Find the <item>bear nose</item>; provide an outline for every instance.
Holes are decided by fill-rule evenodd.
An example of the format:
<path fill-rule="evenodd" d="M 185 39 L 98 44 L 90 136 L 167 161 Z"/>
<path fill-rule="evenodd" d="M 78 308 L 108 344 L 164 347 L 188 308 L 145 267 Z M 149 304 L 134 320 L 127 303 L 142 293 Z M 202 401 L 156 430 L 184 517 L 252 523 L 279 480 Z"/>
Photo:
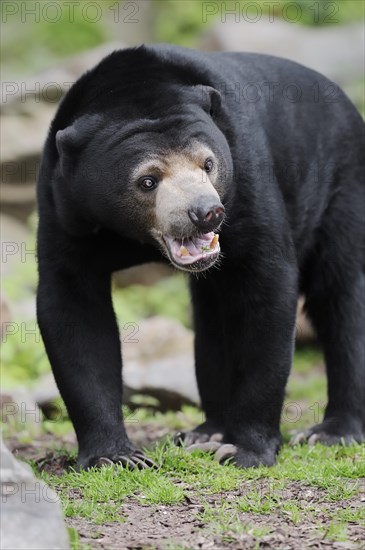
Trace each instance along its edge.
<path fill-rule="evenodd" d="M 189 209 L 188 212 L 189 217 L 196 227 L 205 232 L 209 232 L 215 229 L 219 226 L 223 219 L 225 210 L 223 205 L 220 203 L 209 204 L 210 203 L 206 201 L 201 201 L 195 206 Z"/>

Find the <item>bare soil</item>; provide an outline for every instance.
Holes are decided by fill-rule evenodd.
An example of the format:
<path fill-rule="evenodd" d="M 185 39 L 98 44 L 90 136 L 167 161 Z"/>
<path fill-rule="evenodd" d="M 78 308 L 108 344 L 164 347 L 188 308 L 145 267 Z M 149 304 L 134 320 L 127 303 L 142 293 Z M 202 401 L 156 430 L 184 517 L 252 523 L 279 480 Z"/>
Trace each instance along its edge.
<path fill-rule="evenodd" d="M 265 514 L 241 513 L 242 532 L 238 533 L 234 530 L 221 534 L 215 530 L 212 524 L 202 522 L 199 514 L 203 509 L 194 487 L 183 487 L 188 496 L 183 504 L 170 506 L 156 505 L 144 505 L 131 498 L 121 503 L 120 511 L 122 523 L 113 522 L 97 525 L 83 518 L 66 518 L 67 525 L 76 529 L 79 534 L 81 544 L 88 545 L 97 550 L 140 550 L 225 549 L 239 550 L 256 549 L 303 550 L 308 549 L 365 549 L 365 528 L 349 522 L 346 542 L 329 541 L 327 537 L 328 525 L 328 516 L 342 509 L 357 508 L 365 504 L 365 487 L 360 495 L 341 502 L 326 502 L 323 490 L 303 485 L 299 482 L 291 482 L 285 489 L 285 499 L 280 495 L 282 501 L 294 499 L 303 507 L 310 506 L 313 512 L 306 517 L 301 516 L 297 524 L 293 523 L 285 510 L 277 509 L 275 513 Z M 67 456 L 54 453 L 56 437 L 52 435 L 44 435 L 29 444 L 21 444 L 14 437 L 6 442 L 18 458 L 36 461 L 40 470 L 59 475 L 71 465 Z M 147 446 L 171 431 L 165 426 L 145 426 L 129 425 L 128 430 L 133 440 L 141 445 Z M 264 491 L 267 480 L 247 481 L 242 489 L 209 496 L 204 500 L 219 511 L 222 496 L 226 504 L 245 494 L 250 483 L 261 484 Z M 57 439 L 57 447 L 73 448 L 76 444 L 73 436 Z M 75 490 L 75 499 L 80 497 Z M 226 513 L 230 511 L 228 506 Z"/>
<path fill-rule="evenodd" d="M 121 510 L 126 519 L 124 523 L 117 524 L 113 523 L 97 526 L 81 519 L 68 519 L 67 523 L 78 531 L 82 541 L 89 544 L 96 549 L 121 549 L 139 549 L 143 550 L 168 549 L 172 544 L 191 549 L 244 549 L 269 548 L 295 550 L 331 548 L 336 549 L 357 549 L 364 548 L 364 529 L 354 525 L 349 526 L 348 535 L 351 542 L 332 542 L 324 539 L 325 533 L 320 532 L 319 525 L 321 518 L 317 517 L 318 523 L 303 522 L 295 526 L 280 513 L 267 516 L 249 513 L 242 513 L 240 518 L 243 525 L 247 526 L 247 533 L 239 534 L 226 532 L 224 538 L 203 523 L 196 517 L 201 508 L 197 505 L 187 503 L 179 506 L 144 506 L 132 501 L 123 504 Z M 260 527 L 272 529 L 270 533 L 258 538 L 254 535 L 252 525 L 256 529 Z M 228 492 L 225 497 L 239 496 Z M 210 498 L 209 503 L 214 505 L 214 498 Z"/>

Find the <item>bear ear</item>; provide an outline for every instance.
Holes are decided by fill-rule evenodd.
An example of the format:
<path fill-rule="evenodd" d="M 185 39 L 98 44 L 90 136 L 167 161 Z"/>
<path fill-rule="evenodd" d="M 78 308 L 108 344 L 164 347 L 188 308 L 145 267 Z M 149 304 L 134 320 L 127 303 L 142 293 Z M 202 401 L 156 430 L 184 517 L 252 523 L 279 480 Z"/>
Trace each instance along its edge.
<path fill-rule="evenodd" d="M 61 173 L 65 176 L 72 163 L 74 157 L 80 150 L 96 133 L 100 116 L 96 115 L 88 115 L 76 120 L 72 125 L 56 132 L 55 138 L 55 142 L 60 161 Z"/>
<path fill-rule="evenodd" d="M 66 128 L 62 130 L 58 130 L 55 137 L 56 141 L 56 147 L 60 158 L 70 151 L 74 148 L 76 148 L 77 140 L 77 136 L 78 134 L 76 130 L 75 125 Z"/>
<path fill-rule="evenodd" d="M 56 143 L 56 147 L 59 155 L 60 165 L 60 169 L 63 176 L 67 175 L 69 165 L 70 165 L 73 154 L 77 149 L 77 132 L 74 126 L 70 126 L 62 130 L 58 130 L 55 137 Z"/>
<path fill-rule="evenodd" d="M 63 129 L 57 131 L 55 137 L 55 143 L 59 157 L 59 167 L 60 175 L 64 181 L 64 185 L 54 185 L 53 189 L 57 213 L 61 223 L 65 230 L 72 235 L 83 236 L 93 234 L 97 227 L 95 223 L 86 218 L 83 210 L 74 198 L 77 194 L 78 182 L 71 177 L 75 175 L 76 179 L 75 170 L 77 156 L 81 150 L 92 138 L 99 130 L 101 117 L 96 115 L 88 115 L 78 119 L 71 125 Z"/>
<path fill-rule="evenodd" d="M 214 88 L 210 86 L 199 85 L 197 87 L 201 95 L 201 98 L 203 109 L 213 117 L 217 114 L 221 106 L 222 97 L 220 92 Z"/>

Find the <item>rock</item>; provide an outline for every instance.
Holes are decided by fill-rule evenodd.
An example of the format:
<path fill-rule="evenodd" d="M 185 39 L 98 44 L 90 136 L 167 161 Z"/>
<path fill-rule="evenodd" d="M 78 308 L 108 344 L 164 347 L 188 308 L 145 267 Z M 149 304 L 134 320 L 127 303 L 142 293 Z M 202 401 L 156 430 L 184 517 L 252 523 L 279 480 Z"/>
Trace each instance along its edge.
<path fill-rule="evenodd" d="M 34 437 L 42 434 L 42 413 L 40 408 L 37 404 L 33 397 L 31 390 L 22 387 L 18 387 L 15 389 L 0 392 L 0 401 L 1 421 L 17 427 L 18 435 L 21 430 L 24 430 L 24 433 L 30 434 Z"/>
<path fill-rule="evenodd" d="M 308 318 L 305 314 L 303 310 L 304 306 L 304 298 L 300 298 L 298 302 L 297 310 L 296 329 L 296 341 L 301 344 L 307 344 L 316 340 L 316 335 L 314 330 Z"/>
<path fill-rule="evenodd" d="M 81 74 L 95 65 L 105 56 L 115 50 L 124 46 L 119 42 L 104 45 L 65 60 L 56 68 L 37 74 L 23 82 L 4 82 L 2 86 L 0 132 L 2 147 L 1 174 L 1 207 L 2 211 L 15 217 L 22 221 L 26 220 L 35 207 L 35 182 L 39 167 L 41 154 L 50 124 L 55 114 L 59 101 Z"/>
<path fill-rule="evenodd" d="M 0 473 L 2 498 L 1 545 L 2 550 L 29 550 L 34 549 L 39 550 L 60 549 L 64 550 L 70 548 L 67 530 L 63 521 L 59 499 L 56 493 L 45 484 L 34 476 L 30 467 L 16 460 L 6 447 L 1 438 L 0 445 L 1 467 Z"/>
<path fill-rule="evenodd" d="M 20 265 L 26 261 L 36 261 L 35 250 L 31 250 L 28 244 L 30 235 L 30 230 L 26 225 L 1 212 L 0 217 L 1 251 L 1 255 L 0 272 L 1 276 L 11 276 L 16 273 Z"/>
<path fill-rule="evenodd" d="M 123 361 L 124 396 L 124 404 L 134 405 L 133 398 L 136 394 L 149 396 L 158 399 L 159 403 L 158 409 L 163 411 L 168 410 L 179 410 L 183 404 L 199 404 L 199 396 L 195 376 L 193 345 L 194 336 L 192 331 L 185 328 L 178 322 L 173 319 L 158 317 L 154 317 L 139 322 L 126 331 L 121 330 Z M 53 415 L 57 408 L 53 401 L 59 396 L 59 392 L 51 372 L 39 379 L 36 386 L 32 389 L 18 388 L 2 395 L 4 421 L 9 420 L 6 416 L 13 417 L 17 420 L 28 420 L 34 424 L 35 428 L 41 428 L 40 422 L 42 415 L 41 410 L 47 417 Z M 27 429 L 34 429 L 28 424 Z"/>
<path fill-rule="evenodd" d="M 55 113 L 55 105 L 43 103 L 38 103 L 35 107 L 36 117 L 34 113 L 25 116 L 19 113 L 2 115 L 1 120 L 2 156 L 2 163 L 14 163 L 20 159 L 24 159 L 34 162 L 21 171 L 20 166 L 16 166 L 17 170 L 11 170 L 9 166 L 5 171 L 6 181 L 8 183 L 21 182 L 23 185 L 27 180 L 32 181 L 35 179 L 37 166 L 36 162 L 43 147 L 49 125 Z"/>
<path fill-rule="evenodd" d="M 125 47 L 125 43 L 116 40 L 67 58 L 59 63 L 56 68 L 51 68 L 36 74 L 32 77 L 28 77 L 26 81 L 6 83 L 2 86 L 1 107 L 0 111 L 1 115 L 6 114 L 24 114 L 30 117 L 34 109 L 42 102 L 48 103 L 56 106 L 59 101 L 72 85 L 83 73 L 91 68 L 99 62 L 107 55 L 118 49 Z"/>
<path fill-rule="evenodd" d="M 192 331 L 185 328 L 175 320 L 161 317 L 154 317 L 139 322 L 132 336 L 123 338 L 122 331 L 123 371 L 123 377 L 125 385 L 125 393 L 124 400 L 127 404 L 135 394 L 142 394 L 157 398 L 160 402 L 159 410 L 179 410 L 183 404 L 199 404 L 200 400 L 195 375 L 195 366 L 193 346 L 194 335 Z M 297 342 L 302 343 L 307 343 L 315 340 L 314 332 L 309 322 L 302 312 L 303 304 L 303 298 L 298 302 L 297 333 Z"/>
<path fill-rule="evenodd" d="M 241 15 L 236 23 L 234 16 L 227 15 L 226 22 L 218 22 L 202 36 L 198 47 L 206 51 L 242 51 L 262 53 L 284 57 L 301 63 L 322 73 L 339 84 L 343 85 L 361 78 L 363 71 L 363 22 L 346 25 L 330 25 L 318 27 L 303 26 L 275 18 L 274 22 L 270 22 L 269 18 L 263 17 L 255 23 L 250 22 Z"/>
<path fill-rule="evenodd" d="M 4 293 L 2 293 L 2 296 L 0 302 L 0 317 L 1 321 L 0 326 L 0 335 L 1 341 L 3 344 L 3 330 L 12 319 L 11 314 L 6 297 L 5 298 Z"/>
<path fill-rule="evenodd" d="M 60 396 L 59 391 L 54 378 L 53 374 L 50 372 L 37 380 L 37 384 L 31 392 L 32 398 L 35 401 L 47 418 L 49 418 L 56 414 L 58 419 L 62 413 L 59 408 L 54 402 Z"/>
<path fill-rule="evenodd" d="M 35 246 L 32 241 L 30 228 L 25 224 L 6 214 L 0 213 L 0 220 L 1 246 L 1 255 L 0 272 L 2 280 L 16 278 L 19 298 L 15 301 L 6 300 L 7 306 L 10 311 L 11 320 L 18 323 L 18 333 L 20 330 L 19 323 L 32 322 L 23 327 L 27 330 L 31 330 L 35 329 L 36 308 L 34 295 L 36 283 L 36 253 Z M 6 328 L 5 322 L 8 320 L 2 317 L 2 323 L 3 333 Z M 31 266 L 35 269 L 27 271 Z M 28 275 L 32 272 L 32 276 Z"/>
<path fill-rule="evenodd" d="M 182 404 L 186 403 L 195 404 L 199 403 L 199 396 L 195 376 L 193 345 L 193 332 L 185 328 L 175 320 L 161 317 L 155 317 L 139 322 L 133 338 L 133 343 L 129 337 L 123 341 L 123 359 L 124 363 L 123 376 L 128 398 L 135 394 L 147 394 L 160 400 L 161 410 L 171 409 L 175 410 L 180 409 Z"/>
<path fill-rule="evenodd" d="M 106 21 L 110 35 L 117 39 L 121 38 L 129 47 L 138 46 L 144 43 L 151 43 L 155 41 L 155 30 L 157 11 L 159 8 L 163 10 L 163 6 L 157 6 L 154 0 L 145 0 L 123 5 L 121 3 L 117 4 L 113 4 L 109 17 Z"/>
<path fill-rule="evenodd" d="M 36 327 L 36 299 L 35 296 L 25 299 L 20 300 L 12 303 L 11 309 L 13 314 L 14 319 L 21 319 L 23 323 L 27 323 L 25 326 L 26 330 L 38 330 Z"/>
<path fill-rule="evenodd" d="M 2 175 L 1 188 L 1 201 L 2 211 L 15 217 L 22 221 L 26 220 L 35 208 L 35 184 L 39 166 L 41 153 L 49 125 L 54 115 L 55 107 L 43 103 L 35 105 L 32 116 L 21 116 L 17 114 L 1 116 L 0 134 L 3 145 L 2 150 L 1 171 Z"/>
<path fill-rule="evenodd" d="M 30 227 L 7 214 L 1 213 L 0 218 L 1 250 L 1 255 L 0 272 L 1 280 L 17 277 L 24 267 L 27 269 L 30 263 L 33 263 L 35 274 L 36 266 L 36 254 L 35 245 L 31 244 L 32 240 Z M 18 284 L 20 298 L 7 306 L 11 313 L 11 321 L 18 322 L 35 321 L 36 315 L 35 297 L 32 291 L 35 289 L 36 281 L 32 281 L 23 276 L 21 280 L 23 288 Z M 2 316 L 2 329 L 6 331 L 6 327 L 5 323 L 10 321 Z M 35 325 L 31 323 L 28 328 L 32 330 Z"/>

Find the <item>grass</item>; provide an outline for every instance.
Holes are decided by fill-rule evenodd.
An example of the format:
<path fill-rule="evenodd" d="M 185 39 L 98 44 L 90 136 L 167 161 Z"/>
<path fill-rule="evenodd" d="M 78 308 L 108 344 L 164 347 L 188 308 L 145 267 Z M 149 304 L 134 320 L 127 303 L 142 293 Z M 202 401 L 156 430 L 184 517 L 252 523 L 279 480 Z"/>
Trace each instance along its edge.
<path fill-rule="evenodd" d="M 362 506 L 356 509 L 345 509 L 339 510 L 332 514 L 332 518 L 340 523 L 342 522 L 353 523 L 357 523 L 365 525 L 365 508 L 362 504 Z"/>
<path fill-rule="evenodd" d="M 311 516 L 311 507 L 304 497 L 307 490 L 319 490 L 315 503 L 325 511 L 327 506 L 334 502 L 344 502 L 359 494 L 361 481 L 365 476 L 364 446 L 354 445 L 347 447 L 325 447 L 321 445 L 290 448 L 285 445 L 279 456 L 277 465 L 271 468 L 263 467 L 252 469 L 240 470 L 231 465 L 222 466 L 215 462 L 211 456 L 198 451 L 188 455 L 183 449 L 175 447 L 171 441 L 165 441 L 149 452 L 150 456 L 160 464 L 159 470 L 131 471 L 113 467 L 103 467 L 99 470 L 77 473 L 71 470 L 60 477 L 43 472 L 41 478 L 59 492 L 66 517 L 84 517 L 96 524 L 114 521 L 123 522 L 122 503 L 131 497 L 143 505 L 172 505 L 182 503 L 188 499 L 197 499 L 203 508 L 200 517 L 203 523 L 209 523 L 222 532 L 229 530 L 233 521 L 239 521 L 241 512 L 268 516 L 274 513 L 284 514 L 293 524 L 297 524 L 303 515 Z M 328 513 L 328 519 L 334 525 L 360 521 L 364 516 L 362 510 L 348 508 L 332 516 Z M 293 482 L 299 482 L 299 494 L 290 495 Z M 224 494 L 235 490 L 235 499 L 226 501 Z M 218 497 L 212 505 L 209 496 Z"/>
<path fill-rule="evenodd" d="M 78 532 L 73 528 L 68 527 L 68 533 L 69 537 L 71 550 L 91 550 L 92 547 L 89 545 L 85 545 L 80 542 L 80 538 Z"/>
<path fill-rule="evenodd" d="M 77 473 L 72 469 L 60 475 L 49 474 L 45 471 L 38 475 L 58 492 L 66 518 L 86 519 L 89 526 L 118 525 L 126 520 L 123 503 L 134 501 L 136 505 L 151 508 L 183 506 L 190 502 L 194 503 L 193 519 L 216 539 L 228 545 L 247 541 L 247 548 L 257 548 L 276 535 L 278 522 L 288 529 L 302 529 L 305 524 L 313 536 L 330 543 L 351 540 L 351 529 L 365 523 L 364 507 L 360 506 L 359 495 L 364 486 L 365 472 L 365 445 L 327 447 L 320 445 L 291 447 L 285 443 L 278 457 L 277 464 L 271 468 L 263 467 L 240 470 L 231 465 L 222 466 L 215 462 L 212 456 L 199 451 L 189 454 L 177 447 L 168 438 L 146 452 L 161 466 L 156 470 L 132 471 L 112 466 L 86 472 Z M 288 407 L 298 406 L 300 414 L 293 423 L 283 418 L 282 428 L 287 441 L 291 431 L 307 427 L 313 423 L 326 400 L 324 375 L 319 366 L 322 357 L 317 349 L 297 350 L 286 399 Z M 166 427 L 170 433 L 201 423 L 204 418 L 202 411 L 188 405 L 182 411 L 163 413 L 144 408 L 132 411 L 125 407 L 124 413 L 127 427 L 138 423 L 138 429 Z M 42 422 L 42 430 L 63 436 L 70 428 L 69 420 L 58 422 Z M 76 536 L 73 532 L 71 542 L 73 550 L 88 550 Z M 166 548 L 179 550 L 191 548 L 171 542 Z M 56 452 L 65 456 L 64 448 Z M 75 452 L 69 456 L 75 461 Z"/>
<path fill-rule="evenodd" d="M 347 540 L 349 526 L 364 522 L 364 509 L 355 505 L 365 477 L 365 445 L 327 447 L 320 445 L 290 447 L 284 444 L 276 465 L 271 468 L 263 467 L 240 470 L 231 465 L 219 466 L 211 456 L 199 451 L 189 454 L 166 439 L 147 452 L 160 466 L 159 470 L 133 471 L 110 467 L 78 473 L 71 469 L 60 476 L 42 472 L 41 477 L 59 493 L 66 517 L 86 519 L 96 525 L 112 522 L 119 523 L 124 521 L 123 502 L 130 498 L 140 505 L 151 507 L 180 505 L 193 500 L 199 509 L 197 519 L 225 541 L 236 541 L 245 536 L 259 540 L 275 530 L 274 519 L 280 517 L 289 525 L 297 526 L 306 521 L 310 521 L 322 539 L 339 542 Z M 326 397 L 326 390 L 320 352 L 314 348 L 297 350 L 286 398 L 286 413 L 283 417 L 282 428 L 287 441 L 291 432 L 308 426 L 319 420 Z M 126 426 L 138 423 L 140 428 L 151 426 L 165 426 L 171 433 L 203 422 L 203 413 L 194 407 L 184 407 L 182 411 L 163 413 L 144 408 L 132 411 L 125 407 Z M 70 421 L 63 419 L 62 423 L 46 421 L 42 423 L 43 431 L 63 435 L 70 430 Z M 73 544 L 74 548 L 82 548 L 77 540 Z M 261 518 L 265 518 L 265 525 L 261 525 Z M 171 542 L 170 548 L 179 548 Z M 319 511 L 322 519 L 318 520 Z"/>
<path fill-rule="evenodd" d="M 211 456 L 198 451 L 188 454 L 167 439 L 157 444 L 148 454 L 160 465 L 160 469 L 137 472 L 111 467 L 79 473 L 71 470 L 57 476 L 42 471 L 41 477 L 58 492 L 66 518 L 86 519 L 88 523 L 101 526 L 107 523 L 122 524 L 126 518 L 122 505 L 127 501 L 149 508 L 182 506 L 192 501 L 196 507 L 196 520 L 226 543 L 248 540 L 247 547 L 257 547 L 263 539 L 276 531 L 278 518 L 290 529 L 299 528 L 307 522 L 320 539 L 339 542 L 347 541 L 352 528 L 365 523 L 365 513 L 358 496 L 364 485 L 365 471 L 365 445 L 325 447 L 320 445 L 291 448 L 285 443 L 274 467 L 240 470 L 231 465 L 219 466 Z M 303 348 L 296 351 L 292 374 L 289 381 L 282 418 L 282 431 L 286 443 L 294 431 L 300 430 L 320 421 L 326 401 L 326 385 L 321 353 L 317 348 Z M 121 324 L 156 314 L 173 317 L 190 326 L 189 300 L 184 277 L 174 277 L 150 288 L 114 289 L 114 304 Z M 27 385 L 36 384 L 38 377 L 49 370 L 41 341 L 36 342 L 33 336 L 22 341 L 20 330 L 12 336 L 8 336 L 2 350 L 2 387 L 21 383 Z M 171 433 L 200 424 L 204 419 L 203 412 L 193 407 L 184 407 L 182 411 L 163 413 L 144 407 L 133 410 L 124 408 L 127 429 L 137 423 L 140 429 L 162 427 Z M 4 426 L 4 436 L 17 434 L 18 441 L 29 444 L 41 434 L 54 434 L 57 441 L 73 429 L 62 403 L 58 401 L 54 410 L 63 412 L 58 420 L 46 420 L 27 426 L 12 416 Z M 34 266 L 28 263 L 22 277 L 25 297 L 34 291 Z M 70 533 L 72 550 L 87 550 L 78 537 L 77 532 L 73 529 Z M 13 300 L 18 290 L 18 281 L 8 280 L 7 292 Z M 189 548 L 171 542 L 166 548 L 178 550 Z M 61 449 L 58 454 L 65 455 L 65 450 Z"/>
<path fill-rule="evenodd" d="M 334 542 L 346 542 L 348 539 L 348 526 L 346 523 L 330 522 L 327 526 L 320 529 L 322 537 Z"/>

